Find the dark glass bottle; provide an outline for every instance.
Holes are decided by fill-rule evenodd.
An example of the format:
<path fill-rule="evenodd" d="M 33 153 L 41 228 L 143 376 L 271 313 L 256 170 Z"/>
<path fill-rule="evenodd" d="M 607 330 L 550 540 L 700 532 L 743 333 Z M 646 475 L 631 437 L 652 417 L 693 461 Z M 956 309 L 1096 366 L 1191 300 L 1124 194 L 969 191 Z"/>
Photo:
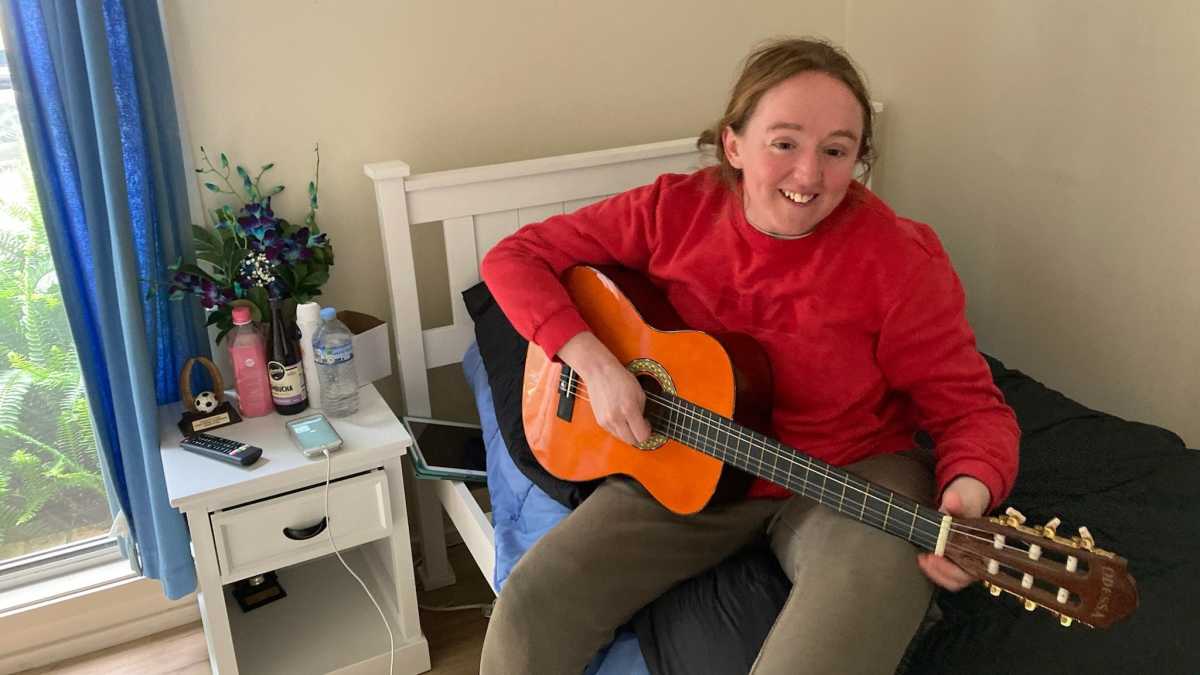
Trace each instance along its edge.
<path fill-rule="evenodd" d="M 294 338 L 295 332 L 286 325 L 280 301 L 271 300 L 271 337 L 267 368 L 270 380 L 272 399 L 277 412 L 282 415 L 298 414 L 309 406 L 304 377 L 302 359 L 298 342 Z"/>

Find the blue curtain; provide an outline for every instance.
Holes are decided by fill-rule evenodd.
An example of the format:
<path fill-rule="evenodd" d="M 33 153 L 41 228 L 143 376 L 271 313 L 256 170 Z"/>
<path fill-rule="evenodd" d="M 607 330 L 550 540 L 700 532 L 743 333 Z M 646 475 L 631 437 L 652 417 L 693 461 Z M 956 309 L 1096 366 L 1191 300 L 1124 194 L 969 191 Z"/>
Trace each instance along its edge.
<path fill-rule="evenodd" d="M 167 597 L 178 598 L 195 589 L 195 574 L 184 519 L 168 504 L 159 448 L 158 406 L 179 399 L 178 375 L 187 357 L 209 354 L 202 319 L 193 303 L 169 303 L 165 293 L 147 294 L 150 283 L 167 279 L 166 265 L 180 255 L 190 258 L 190 224 L 185 179 L 165 45 L 155 0 L 1 0 L 11 74 L 43 214 L 94 417 L 100 454 L 117 501 L 127 517 L 143 574 L 161 580 Z"/>

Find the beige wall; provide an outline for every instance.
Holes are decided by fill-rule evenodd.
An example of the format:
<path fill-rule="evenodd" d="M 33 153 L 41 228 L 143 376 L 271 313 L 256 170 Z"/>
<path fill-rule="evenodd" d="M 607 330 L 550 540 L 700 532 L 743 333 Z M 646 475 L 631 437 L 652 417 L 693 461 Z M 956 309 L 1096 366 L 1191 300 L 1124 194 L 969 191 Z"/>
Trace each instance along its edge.
<path fill-rule="evenodd" d="M 845 8 L 843 0 L 769 1 L 748 12 L 721 0 L 558 2 L 531 0 L 480 1 L 394 0 L 162 0 L 179 101 L 190 129 L 190 148 L 222 149 L 249 167 L 276 161 L 275 177 L 290 188 L 276 200 L 277 212 L 297 220 L 305 213 L 303 187 L 311 177 L 313 141 L 321 142 L 321 225 L 332 235 L 338 259 L 323 302 L 388 316 L 388 304 L 373 193 L 362 164 L 402 158 L 417 173 L 690 136 L 719 116 L 739 61 L 755 41 L 783 32 L 812 33 L 843 41 Z M 427 327 L 449 321 L 448 305 L 422 312 Z M 444 393 L 455 373 L 439 373 L 434 389 Z M 442 407 L 461 408 L 462 397 L 448 394 Z M 392 381 L 384 393 L 395 404 L 398 387 Z M 419 244 L 436 244 L 425 230 Z"/>
<path fill-rule="evenodd" d="M 322 224 L 334 237 L 339 261 L 327 290 L 327 302 L 388 316 L 373 194 L 360 166 L 371 161 L 403 159 L 422 172 L 693 135 L 719 113 L 738 62 L 753 42 L 778 33 L 825 35 L 848 46 L 889 108 L 876 187 L 901 213 L 933 224 L 944 240 L 963 278 L 981 347 L 1093 407 L 1169 427 L 1199 445 L 1200 349 L 1192 333 L 1200 323 L 1200 233 L 1179 206 L 1195 190 L 1200 142 L 1199 19 L 1192 3 L 893 0 L 758 3 L 736 11 L 719 1 L 562 3 L 513 0 L 507 2 L 218 0 L 163 0 L 181 101 L 193 146 L 220 148 L 251 165 L 277 161 L 276 177 L 294 189 L 279 202 L 285 216 L 303 213 L 302 187 L 311 174 L 311 142 L 322 143 Z M 448 370 L 435 378 L 435 409 L 470 407 L 450 384 L 458 375 Z M 448 308 L 422 307 L 426 327 L 448 320 Z M 436 230 L 421 230 L 417 245 L 437 251 Z M 436 262 L 418 273 L 436 275 Z M 394 381 L 384 392 L 397 401 Z"/>
<path fill-rule="evenodd" d="M 971 315 L 983 348 L 1089 406 L 1173 429 L 1195 448 L 1200 442 L 1200 228 L 1188 202 L 1197 194 L 1200 141 L 1200 5 L 1190 2 L 993 2 L 849 0 L 847 12 L 847 45 L 869 74 L 877 96 L 888 103 L 884 157 L 876 186 L 899 212 L 933 224 L 947 246 L 967 288 Z"/>

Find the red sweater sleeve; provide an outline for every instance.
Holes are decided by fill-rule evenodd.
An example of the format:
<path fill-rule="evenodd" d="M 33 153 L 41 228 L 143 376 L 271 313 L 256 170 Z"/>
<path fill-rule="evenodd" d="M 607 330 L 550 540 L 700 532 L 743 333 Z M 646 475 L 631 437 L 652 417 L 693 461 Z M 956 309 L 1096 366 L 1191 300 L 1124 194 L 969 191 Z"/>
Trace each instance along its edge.
<path fill-rule="evenodd" d="M 579 210 L 525 226 L 493 247 L 482 261 L 481 274 L 498 303 L 517 331 L 552 356 L 573 336 L 588 329 L 559 279 L 567 269 L 578 264 L 617 265 L 636 270 L 645 270 L 656 238 L 660 199 L 664 186 L 674 177 L 666 174 L 653 183 L 612 197 Z"/>
<path fill-rule="evenodd" d="M 936 477 L 938 496 L 956 476 L 967 475 L 984 482 L 991 494 L 990 510 L 1004 500 L 1012 489 L 1018 466 L 1019 429 L 1014 414 L 991 379 L 990 370 L 979 352 L 965 315 L 965 295 L 959 280 L 945 254 L 935 254 L 915 271 L 884 318 L 876 355 L 890 384 L 910 397 L 917 409 L 920 425 L 935 439 L 937 456 Z"/>

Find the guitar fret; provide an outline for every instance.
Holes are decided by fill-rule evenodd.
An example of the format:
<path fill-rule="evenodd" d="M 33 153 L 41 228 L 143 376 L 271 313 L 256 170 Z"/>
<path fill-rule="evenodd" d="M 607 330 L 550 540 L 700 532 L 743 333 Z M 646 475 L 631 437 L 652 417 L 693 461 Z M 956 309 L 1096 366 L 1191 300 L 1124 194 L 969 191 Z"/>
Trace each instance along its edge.
<path fill-rule="evenodd" d="M 868 483 L 863 494 L 863 499 L 860 512 L 859 520 L 865 522 L 866 501 L 869 496 L 869 490 L 870 488 Z"/>
<path fill-rule="evenodd" d="M 886 534 L 887 531 L 887 526 L 892 506 L 892 501 L 893 495 L 889 493 L 885 511 L 883 519 L 883 529 Z"/>

